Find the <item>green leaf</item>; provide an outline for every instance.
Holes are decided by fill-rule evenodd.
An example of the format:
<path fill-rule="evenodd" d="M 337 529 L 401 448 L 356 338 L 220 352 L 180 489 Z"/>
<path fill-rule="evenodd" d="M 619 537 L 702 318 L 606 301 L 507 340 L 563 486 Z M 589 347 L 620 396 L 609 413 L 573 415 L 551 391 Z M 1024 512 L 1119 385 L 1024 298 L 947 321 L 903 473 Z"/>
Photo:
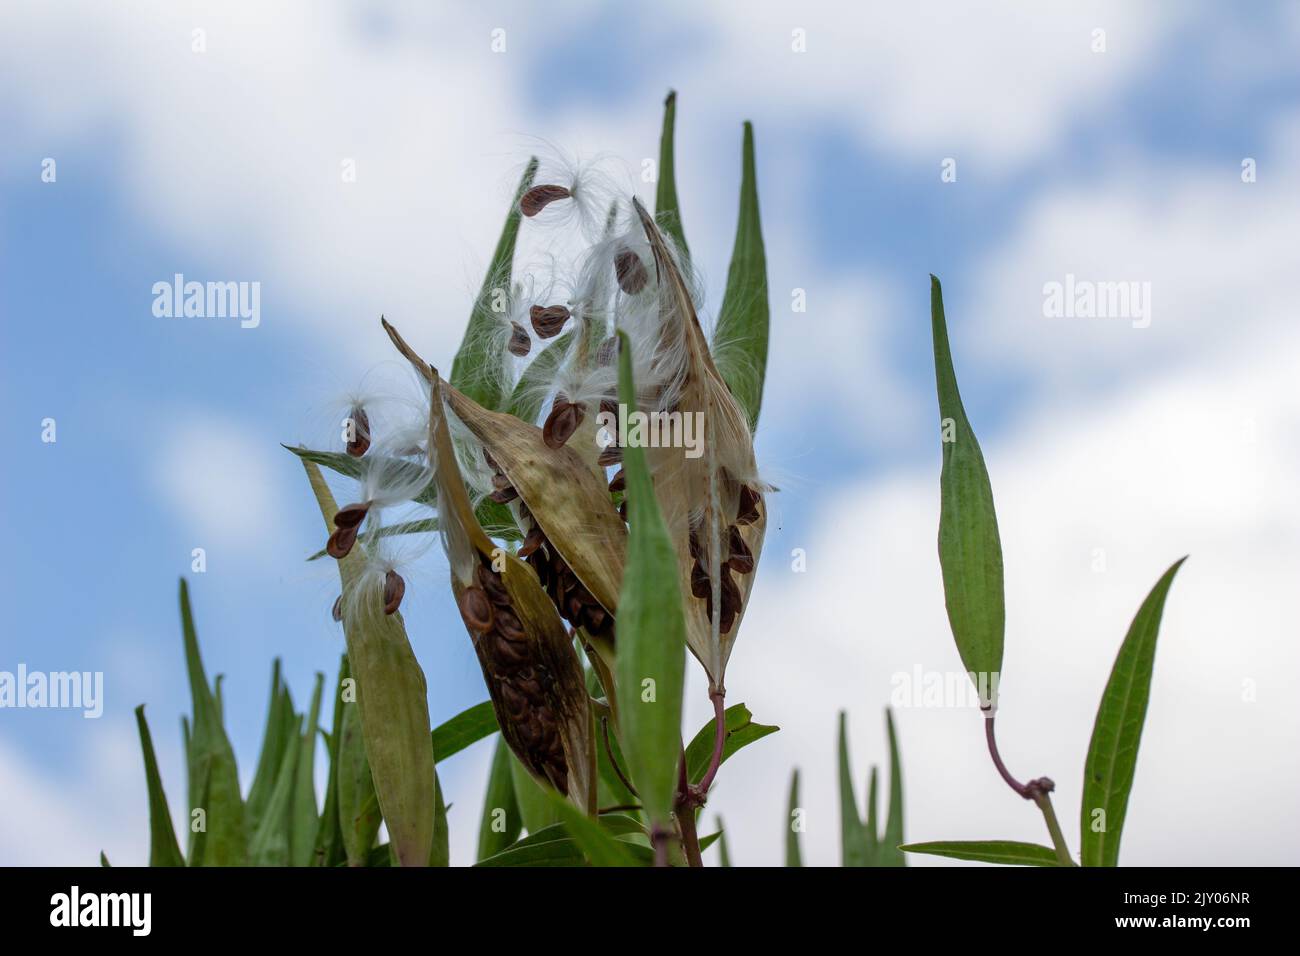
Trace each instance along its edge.
<path fill-rule="evenodd" d="M 751 429 L 756 428 L 760 412 L 768 349 L 770 315 L 765 253 L 759 213 L 752 124 L 744 123 L 742 176 L 738 224 L 724 295 L 713 337 L 712 352 L 718 370 L 747 415 Z"/>
<path fill-rule="evenodd" d="M 435 763 L 440 763 L 455 754 L 498 731 L 496 716 L 490 701 L 485 701 L 466 710 L 441 724 L 431 732 L 431 737 Z"/>
<path fill-rule="evenodd" d="M 582 849 L 572 836 L 566 824 L 557 822 L 518 840 L 499 853 L 481 860 L 475 865 L 485 867 L 549 866 L 584 866 L 587 861 Z M 632 818 L 618 813 L 600 817 L 600 826 L 617 836 L 644 839 L 644 831 L 640 824 Z M 636 865 L 647 866 L 652 860 L 652 855 L 647 845 L 624 841 L 627 854 L 631 855 Z"/>
<path fill-rule="evenodd" d="M 871 865 L 871 854 L 866 832 L 856 804 L 847 738 L 846 713 L 842 710 L 839 715 L 838 745 L 841 825 L 842 867 L 865 867 Z"/>
<path fill-rule="evenodd" d="M 597 867 L 633 867 L 639 864 L 626 844 L 621 842 L 605 827 L 585 815 L 557 792 L 547 790 L 546 797 L 569 835 L 578 846 L 589 863 Z"/>
<path fill-rule="evenodd" d="M 178 844 L 173 823 L 162 784 L 150 733 L 144 714 L 144 704 L 135 709 L 136 719 L 144 761 L 148 794 L 150 826 L 150 848 L 149 867 L 168 867 L 185 866 L 185 861 Z"/>
<path fill-rule="evenodd" d="M 867 793 L 867 815 L 864 825 L 864 831 L 867 842 L 869 866 L 878 866 L 880 853 L 878 813 L 878 768 L 873 765 L 870 770 Z"/>
<path fill-rule="evenodd" d="M 1054 849 L 1040 845 L 1014 841 L 942 841 L 903 845 L 899 849 L 906 852 L 934 855 L 963 860 L 1012 865 L 1055 867 L 1060 865 Z"/>
<path fill-rule="evenodd" d="M 324 679 L 324 674 L 317 672 L 310 706 L 301 737 L 292 742 L 298 749 L 292 804 L 292 825 L 290 834 L 291 865 L 299 867 L 311 866 L 315 848 L 315 838 L 319 825 L 315 788 L 315 752 Z"/>
<path fill-rule="evenodd" d="M 100 856 L 100 864 L 102 868 L 111 868 L 111 864 L 103 851 L 101 851 Z"/>
<path fill-rule="evenodd" d="M 719 851 L 719 865 L 725 868 L 729 868 L 732 866 L 722 818 L 719 814 L 717 818 L 718 831 L 714 835 L 717 840 Z M 701 839 L 701 851 L 705 848 Z"/>
<path fill-rule="evenodd" d="M 523 828 L 522 819 L 514 793 L 509 750 L 502 738 L 498 735 L 484 800 L 484 805 L 479 833 L 477 859 L 481 861 L 502 852 L 518 838 Z"/>
<path fill-rule="evenodd" d="M 447 817 L 447 809 L 439 779 L 435 776 L 435 813 L 433 846 L 429 863 L 431 867 L 445 868 L 450 866 L 449 832 Z"/>
<path fill-rule="evenodd" d="M 394 482 L 399 483 L 413 481 L 426 466 L 420 462 L 412 459 L 366 457 L 356 458 L 343 452 L 316 451 L 300 446 L 281 445 L 304 462 L 326 467 L 346 477 L 362 482 L 370 466 L 381 459 L 384 463 L 385 474 L 391 473 Z M 436 505 L 436 488 L 433 480 L 412 500 L 431 507 Z"/>
<path fill-rule="evenodd" d="M 1167 594 L 1185 557 L 1174 563 L 1153 587 L 1134 618 L 1115 661 L 1098 710 L 1086 762 L 1081 813 L 1081 863 L 1085 866 L 1117 866 L 1121 837 L 1147 709 L 1158 634 Z"/>
<path fill-rule="evenodd" d="M 521 374 L 514 388 L 507 407 L 509 413 L 527 423 L 536 423 L 546 394 L 546 384 L 552 380 L 566 356 L 575 332 L 571 330 L 564 333 L 537 354 Z"/>
<path fill-rule="evenodd" d="M 343 683 L 348 676 L 348 666 L 346 654 L 341 656 L 332 709 L 332 727 L 327 739 L 328 767 L 326 795 L 315 842 L 314 865 L 332 867 L 346 860 L 339 820 L 338 771 L 339 763 L 339 745 L 341 734 L 343 711 L 342 701 Z"/>
<path fill-rule="evenodd" d="M 778 726 L 764 725 L 753 722 L 751 713 L 743 702 L 727 708 L 724 714 L 726 729 L 722 758 L 723 762 L 744 747 L 779 730 Z M 694 737 L 686 750 L 686 760 L 689 779 L 694 783 L 698 783 L 707 770 L 713 751 L 716 731 L 714 721 L 710 720 Z"/>
<path fill-rule="evenodd" d="M 272 791 L 287 742 L 281 732 L 283 727 L 281 684 L 281 661 L 278 657 L 274 659 L 269 703 L 261 750 L 253 781 L 249 790 L 246 806 L 247 817 L 250 828 L 255 830 Z"/>
<path fill-rule="evenodd" d="M 690 256 L 684 234 L 675 182 L 674 137 L 676 92 L 671 90 L 665 99 L 659 158 L 659 166 L 656 193 L 656 221 L 675 241 L 685 259 Z"/>
<path fill-rule="evenodd" d="M 182 578 L 180 582 L 180 605 L 185 652 L 193 709 L 189 755 L 191 810 L 203 809 L 206 826 L 204 838 L 191 843 L 191 865 L 239 866 L 248 863 L 248 836 L 234 753 L 218 714 L 215 697 L 206 680 L 191 609 L 187 582 Z"/>
<path fill-rule="evenodd" d="M 505 356 L 498 345 L 494 348 L 492 330 L 497 320 L 492 313 L 493 300 L 498 291 L 510 296 L 515 247 L 521 218 L 519 200 L 531 186 L 537 169 L 537 159 L 532 159 L 526 168 L 510 208 L 487 274 L 471 314 L 462 343 L 454 359 L 450 379 L 451 384 L 487 409 L 501 410 L 504 404 L 502 367 Z"/>
<path fill-rule="evenodd" d="M 530 833 L 535 833 L 557 822 L 559 819 L 548 799 L 546 789 L 533 777 L 519 760 L 511 752 L 510 757 L 510 769 L 514 796 L 525 828 Z"/>
<path fill-rule="evenodd" d="M 980 447 L 968 420 L 959 394 L 948 337 L 939 280 L 931 275 L 932 330 L 942 442 L 941 505 L 938 546 L 949 623 L 963 664 L 975 681 L 982 707 L 996 706 L 996 677 L 1002 666 L 1005 617 L 1002 555 L 990 480 Z"/>
<path fill-rule="evenodd" d="M 650 820 L 661 830 L 670 830 L 679 759 L 686 644 L 686 629 L 675 551 L 657 502 L 643 447 L 626 447 L 623 458 L 629 525 L 627 556 L 619 605 L 616 684 L 624 693 L 620 713 L 622 745 L 631 777 Z M 619 331 L 619 397 L 625 408 L 637 408 L 631 361 L 631 344 L 625 332 Z"/>
<path fill-rule="evenodd" d="M 293 799 L 299 748 L 289 746 L 278 772 L 275 786 L 262 816 L 250 842 L 250 855 L 253 865 L 282 867 L 291 865 L 291 832 L 293 819 Z M 294 716 L 295 734 L 303 722 L 301 717 Z"/>
<path fill-rule="evenodd" d="M 796 813 L 800 813 L 799 800 L 799 772 L 796 768 L 792 774 L 789 792 L 786 826 L 785 846 L 786 850 L 785 867 L 803 867 L 799 836 L 800 831 L 795 828 Z"/>
<path fill-rule="evenodd" d="M 904 802 L 900 752 L 891 710 L 886 709 L 886 716 L 890 755 L 890 794 L 885 831 L 879 850 L 878 863 L 885 866 L 906 866 L 906 857 L 898 848 L 904 841 Z"/>

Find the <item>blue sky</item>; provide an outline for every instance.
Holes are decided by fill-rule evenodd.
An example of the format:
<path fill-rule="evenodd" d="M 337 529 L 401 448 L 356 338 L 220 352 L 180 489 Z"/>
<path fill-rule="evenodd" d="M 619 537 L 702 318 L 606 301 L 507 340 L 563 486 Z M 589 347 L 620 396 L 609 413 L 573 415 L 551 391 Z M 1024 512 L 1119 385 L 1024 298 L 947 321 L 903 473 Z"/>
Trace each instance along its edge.
<path fill-rule="evenodd" d="M 174 593 L 195 546 L 207 549 L 207 573 L 189 576 L 208 670 L 227 674 L 227 722 L 245 776 L 255 761 L 272 658 L 279 655 L 299 700 L 318 669 L 333 676 L 342 638 L 329 616 L 332 568 L 303 563 L 324 537 L 298 463 L 277 444 L 328 437 L 327 403 L 388 355 L 375 319 L 384 312 L 448 364 L 530 136 L 637 164 L 655 153 L 663 93 L 679 89 L 678 163 L 684 224 L 716 306 L 734 229 L 740 121 L 755 121 L 773 312 L 773 345 L 759 456 L 784 488 L 755 603 L 737 648 L 733 689 L 764 720 L 784 725 L 768 754 L 740 759 L 717 801 L 741 837 L 740 862 L 776 860 L 785 776 L 799 764 L 828 825 L 807 836 L 814 859 L 833 862 L 832 712 L 849 707 L 862 761 L 880 758 L 878 714 L 897 670 L 956 667 L 936 590 L 937 468 L 926 274 L 942 276 L 965 402 L 989 458 L 1009 555 L 1009 652 L 1024 661 L 1023 759 L 1073 777 L 1103 676 L 1129 616 L 1161 568 L 1193 546 L 1211 554 L 1170 613 L 1188 642 L 1153 704 L 1155 727 L 1200 726 L 1189 716 L 1236 693 L 1214 676 L 1263 681 L 1295 660 L 1294 625 L 1248 582 L 1283 580 L 1296 568 L 1297 518 L 1285 438 L 1298 413 L 1281 360 L 1297 342 L 1287 289 L 1300 193 L 1300 20 L 1289 5 L 1090 5 L 1063 12 L 926 3 L 911 12 L 835 3 L 604 13 L 579 3 L 543 19 L 504 5 L 283 8 L 10 5 L 0 20 L 0 394 L 12 425 L 0 523 L 11 545 L 1 580 L 0 669 L 103 670 L 108 702 L 99 722 L 64 711 L 0 711 L 0 862 L 143 858 L 146 819 L 130 709 L 146 701 L 174 807 L 182 792 L 178 719 L 188 706 Z M 1036 840 L 1035 826 L 968 750 L 972 714 L 905 712 L 900 719 L 914 800 L 910 836 L 961 836 L 965 820 Z M 406 614 L 438 722 L 485 697 L 478 669 L 431 552 Z M 1052 325 L 1039 310 L 1042 284 L 1068 273 L 1154 283 L 1158 310 L 1151 331 Z M 180 272 L 193 279 L 261 282 L 262 323 L 153 317 L 151 285 Z M 1261 862 L 1297 848 L 1293 829 L 1278 850 L 1235 849 L 1226 837 L 1189 856 L 1187 835 L 1150 814 L 1133 862 Z M 1297 769 L 1268 760 L 1267 748 L 1231 758 L 1257 769 L 1264 809 L 1226 787 L 1221 799 L 1266 827 L 1300 791 Z M 1216 732 L 1295 747 L 1298 726 L 1281 705 L 1285 685 L 1253 707 L 1229 708 Z M 481 747 L 449 767 L 461 863 L 473 840 L 486 756 Z M 1153 731 L 1149 792 L 1207 782 L 1183 748 Z M 970 760 L 972 810 L 931 793 Z M 1029 671 L 1078 654 L 1069 689 Z M 1037 647 L 1030 636 L 1087 625 L 1091 640 Z M 1254 600 L 1229 654 L 1218 624 Z M 338 185 L 339 158 L 357 156 L 359 179 L 349 193 Z M 1113 556 L 1104 585 L 1087 573 L 1093 546 Z M 795 579 L 784 556 L 799 546 L 811 555 L 808 575 Z M 22 821 L 36 806 L 53 835 L 36 839 Z M 820 700 L 808 713 L 789 712 L 800 688 Z M 1242 157 L 1259 161 L 1259 182 L 1240 183 Z M 860 588 L 862 613 L 828 612 Z M 1247 426 L 1263 436 L 1247 453 L 1233 436 Z M 944 158 L 958 159 L 958 182 L 939 182 Z M 790 312 L 792 289 L 807 290 L 809 312 Z M 57 419 L 57 443 L 40 442 L 44 418 Z M 504 55 L 488 48 L 495 27 L 508 31 Z M 43 158 L 57 159 L 57 182 L 41 182 Z M 1030 715 L 1061 700 L 1057 724 Z M 206 29 L 207 52 L 192 52 L 192 28 Z M 1107 51 L 1090 51 L 1095 27 L 1106 29 Z M 871 582 L 841 581 L 854 560 Z M 807 30 L 807 53 L 790 50 L 796 29 Z"/>

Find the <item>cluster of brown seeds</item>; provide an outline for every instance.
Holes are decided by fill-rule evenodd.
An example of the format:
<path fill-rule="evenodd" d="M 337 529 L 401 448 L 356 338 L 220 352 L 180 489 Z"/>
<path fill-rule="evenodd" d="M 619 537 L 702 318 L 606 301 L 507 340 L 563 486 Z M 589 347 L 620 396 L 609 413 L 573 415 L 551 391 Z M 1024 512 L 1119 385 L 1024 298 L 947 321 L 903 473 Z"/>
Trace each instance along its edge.
<path fill-rule="evenodd" d="M 505 718 L 501 723 L 504 732 L 513 737 L 513 748 L 536 774 L 549 780 L 562 794 L 568 791 L 568 770 L 557 717 L 548 698 L 547 689 L 554 684 L 554 678 L 547 667 L 531 653 L 526 633 L 499 574 L 481 561 L 475 566 L 474 583 L 463 590 L 458 599 L 459 610 L 473 641 L 493 700 Z"/>
<path fill-rule="evenodd" d="M 726 558 L 721 564 L 721 614 L 719 620 L 720 633 L 729 633 L 742 606 L 742 597 L 732 573 L 749 575 L 754 570 L 755 560 L 752 552 L 741 534 L 740 527 L 758 520 L 761 494 L 742 484 L 736 522 L 728 527 L 726 539 Z M 714 618 L 713 603 L 713 591 L 697 529 L 691 528 L 689 542 L 690 553 L 694 561 L 691 573 L 691 592 L 693 596 L 706 602 L 706 612 L 710 620 Z"/>

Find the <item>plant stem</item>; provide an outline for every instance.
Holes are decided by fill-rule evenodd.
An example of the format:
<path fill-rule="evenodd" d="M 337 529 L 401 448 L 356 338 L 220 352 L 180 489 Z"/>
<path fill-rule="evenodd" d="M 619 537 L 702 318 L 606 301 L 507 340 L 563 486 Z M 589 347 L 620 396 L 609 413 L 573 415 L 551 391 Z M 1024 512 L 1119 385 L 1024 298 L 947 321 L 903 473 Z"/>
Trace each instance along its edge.
<path fill-rule="evenodd" d="M 689 866 L 694 867 L 704 867 L 696 829 L 695 810 L 690 807 L 680 807 L 677 812 L 678 825 L 681 832 L 683 849 Z"/>
<path fill-rule="evenodd" d="M 710 693 L 715 715 L 715 738 L 714 747 L 709 766 L 697 787 L 701 797 L 707 793 L 715 777 L 721 762 L 724 750 L 726 738 L 726 726 L 724 702 L 726 693 L 718 689 Z"/>
<path fill-rule="evenodd" d="M 1022 798 L 1033 801 L 1041 811 L 1049 831 L 1058 860 L 1062 866 L 1075 866 L 1055 814 L 1050 797 L 1055 785 L 1051 778 L 1041 777 L 1022 784 L 1011 775 L 1000 755 L 996 741 L 993 715 L 991 711 L 985 713 L 986 729 L 986 739 L 990 755 L 997 770 L 1007 784 Z"/>

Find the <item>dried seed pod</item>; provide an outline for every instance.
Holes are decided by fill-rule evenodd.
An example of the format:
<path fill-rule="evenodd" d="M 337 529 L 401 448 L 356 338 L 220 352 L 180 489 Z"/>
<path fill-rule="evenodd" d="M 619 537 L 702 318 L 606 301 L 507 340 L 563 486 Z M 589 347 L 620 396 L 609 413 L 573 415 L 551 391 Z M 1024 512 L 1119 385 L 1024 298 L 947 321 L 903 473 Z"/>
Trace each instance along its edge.
<path fill-rule="evenodd" d="M 356 541 L 358 533 L 358 526 L 338 527 L 329 537 L 326 547 L 326 553 L 339 561 L 350 553 Z"/>
<path fill-rule="evenodd" d="M 565 445 L 585 419 L 584 405 L 568 402 L 564 395 L 559 394 L 544 424 L 542 438 L 547 446 L 557 449 Z"/>
<path fill-rule="evenodd" d="M 649 276 L 644 264 L 636 252 L 626 246 L 622 246 L 615 252 L 614 263 L 615 273 L 618 284 L 622 291 L 631 295 L 639 293 L 645 288 L 649 281 Z"/>
<path fill-rule="evenodd" d="M 391 615 L 398 610 L 405 592 L 405 580 L 394 570 L 390 569 L 386 572 L 383 597 L 384 603 L 383 611 L 387 615 Z"/>
<path fill-rule="evenodd" d="M 370 422 L 364 409 L 359 406 L 355 406 L 349 411 L 350 431 L 350 437 L 345 447 L 346 453 L 353 457 L 362 457 L 370 447 L 371 441 Z"/>
<path fill-rule="evenodd" d="M 485 591 L 477 587 L 467 587 L 460 595 L 457 602 L 463 620 L 469 632 L 481 634 L 490 632 L 493 625 L 493 610 L 492 605 Z"/>
<path fill-rule="evenodd" d="M 338 528 L 342 529 L 358 527 L 365 518 L 370 506 L 368 502 L 363 504 L 350 504 L 339 510 L 333 518 L 334 525 Z"/>
<path fill-rule="evenodd" d="M 526 330 L 517 322 L 511 321 L 511 335 L 507 345 L 507 350 L 513 355 L 520 357 L 527 356 L 531 350 L 531 339 Z"/>
<path fill-rule="evenodd" d="M 549 339 L 560 333 L 564 325 L 571 317 L 570 309 L 562 305 L 556 305 L 544 307 L 535 305 L 530 308 L 530 318 L 533 329 L 540 339 Z"/>
<path fill-rule="evenodd" d="M 571 197 L 571 191 L 563 186 L 548 184 L 531 187 L 520 199 L 520 209 L 523 215 L 530 218 L 535 216 L 552 202 Z"/>
<path fill-rule="evenodd" d="M 741 574 L 749 574 L 754 570 L 755 562 L 752 552 L 745 542 L 738 525 L 732 525 L 728 530 L 729 567 Z"/>

